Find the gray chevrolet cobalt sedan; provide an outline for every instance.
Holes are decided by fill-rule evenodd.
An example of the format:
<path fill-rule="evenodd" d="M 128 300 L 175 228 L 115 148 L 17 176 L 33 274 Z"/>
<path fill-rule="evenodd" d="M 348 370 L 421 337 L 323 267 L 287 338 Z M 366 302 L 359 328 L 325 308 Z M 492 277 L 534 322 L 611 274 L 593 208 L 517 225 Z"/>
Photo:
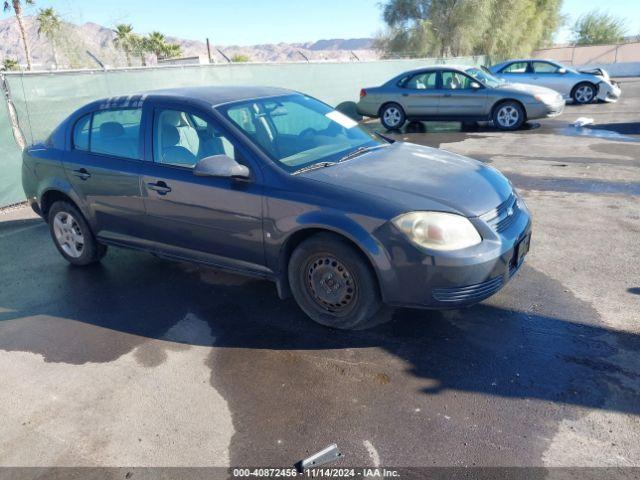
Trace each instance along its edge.
<path fill-rule="evenodd" d="M 274 281 L 281 299 L 292 295 L 302 310 L 315 321 L 334 328 L 363 329 L 389 318 L 389 305 L 439 309 L 473 305 L 499 291 L 521 266 L 530 244 L 531 220 L 526 206 L 502 173 L 477 161 L 440 150 L 385 139 L 364 130 L 356 122 L 310 96 L 282 89 L 255 87 L 205 87 L 155 91 L 143 95 L 105 99 L 88 104 L 65 119 L 45 141 L 24 151 L 23 186 L 31 206 L 49 225 L 52 238 L 61 255 L 71 264 L 81 266 L 100 261 L 110 245 L 146 251 L 164 258 L 198 263 Z"/>
<path fill-rule="evenodd" d="M 527 120 L 556 116 L 562 113 L 566 104 L 561 95 L 551 89 L 529 85 L 508 84 L 481 68 L 465 66 L 441 65 L 405 72 L 395 77 L 378 87 L 361 89 L 357 111 L 361 115 L 380 119 L 383 126 L 390 130 L 399 129 L 408 121 L 420 120 L 427 121 L 492 121 L 496 127 L 502 130 L 517 130 Z"/>

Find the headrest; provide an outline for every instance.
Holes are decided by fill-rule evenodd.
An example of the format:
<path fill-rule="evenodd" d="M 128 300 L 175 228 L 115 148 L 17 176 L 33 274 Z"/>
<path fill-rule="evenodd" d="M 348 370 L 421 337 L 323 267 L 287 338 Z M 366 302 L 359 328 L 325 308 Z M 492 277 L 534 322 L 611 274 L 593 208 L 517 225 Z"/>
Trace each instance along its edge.
<path fill-rule="evenodd" d="M 116 122 L 106 122 L 100 125 L 100 134 L 102 138 L 115 138 L 124 135 L 124 128 L 120 123 Z"/>
<path fill-rule="evenodd" d="M 168 125 L 178 127 L 186 125 L 186 123 L 181 112 L 171 110 L 167 110 L 162 112 L 161 117 L 161 123 L 164 125 Z"/>
<path fill-rule="evenodd" d="M 174 146 L 180 144 L 180 134 L 178 130 L 175 126 L 168 125 L 164 124 L 166 125 L 162 125 L 161 135 L 162 145 L 163 148 Z"/>

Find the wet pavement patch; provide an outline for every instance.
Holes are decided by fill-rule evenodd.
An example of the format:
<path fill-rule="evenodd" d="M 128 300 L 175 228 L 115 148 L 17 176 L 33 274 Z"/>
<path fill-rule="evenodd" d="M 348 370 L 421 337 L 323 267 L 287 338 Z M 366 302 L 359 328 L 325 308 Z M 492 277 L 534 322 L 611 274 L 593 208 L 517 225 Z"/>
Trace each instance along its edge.
<path fill-rule="evenodd" d="M 572 193 L 604 194 L 625 195 L 629 195 L 636 196 L 640 195 L 640 182 L 617 182 L 601 180 L 563 177 L 546 177 L 526 175 L 508 172 L 506 175 L 517 187 L 532 190 L 552 191 Z"/>

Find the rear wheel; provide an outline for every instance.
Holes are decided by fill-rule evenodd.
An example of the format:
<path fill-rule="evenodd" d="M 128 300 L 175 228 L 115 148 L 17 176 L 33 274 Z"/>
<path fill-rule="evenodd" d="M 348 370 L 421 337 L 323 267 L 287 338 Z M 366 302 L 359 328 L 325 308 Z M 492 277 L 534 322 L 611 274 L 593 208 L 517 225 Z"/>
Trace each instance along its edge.
<path fill-rule="evenodd" d="M 572 93 L 572 98 L 575 104 L 586 104 L 591 103 L 594 99 L 596 95 L 596 89 L 594 85 L 589 83 L 582 83 L 577 85 L 574 89 Z"/>
<path fill-rule="evenodd" d="M 525 120 L 525 114 L 521 105 L 514 101 L 506 101 L 494 107 L 493 118 L 494 125 L 501 130 L 515 130 L 521 127 Z"/>
<path fill-rule="evenodd" d="M 48 215 L 48 222 L 52 238 L 58 250 L 69 263 L 80 266 L 88 265 L 99 261 L 106 253 L 106 246 L 98 243 L 83 216 L 75 206 L 66 201 L 57 201 L 50 207 Z"/>
<path fill-rule="evenodd" d="M 335 235 L 326 233 L 315 235 L 299 245 L 293 253 L 289 263 L 288 274 L 292 293 L 301 309 L 312 319 L 318 323 L 332 328 L 353 330 L 369 328 L 385 321 L 389 318 L 389 310 L 382 307 L 376 279 L 366 259 L 348 242 Z"/>
<path fill-rule="evenodd" d="M 405 124 L 406 120 L 406 115 L 403 109 L 399 104 L 394 103 L 390 103 L 383 106 L 380 111 L 380 120 L 382 124 L 386 129 L 391 130 L 396 130 L 401 128 Z"/>

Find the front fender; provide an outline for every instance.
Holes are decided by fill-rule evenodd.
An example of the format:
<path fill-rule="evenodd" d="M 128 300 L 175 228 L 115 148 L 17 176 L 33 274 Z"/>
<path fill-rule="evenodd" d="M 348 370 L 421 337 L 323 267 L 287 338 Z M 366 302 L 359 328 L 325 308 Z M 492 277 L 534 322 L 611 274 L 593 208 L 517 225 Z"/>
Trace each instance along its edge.
<path fill-rule="evenodd" d="M 291 244 L 302 235 L 316 233 L 322 231 L 331 232 L 343 237 L 353 243 L 365 256 L 369 261 L 377 277 L 383 299 L 385 298 L 385 285 L 392 284 L 396 279 L 387 251 L 380 241 L 371 233 L 384 222 L 377 219 L 355 214 L 350 214 L 335 210 L 315 210 L 279 219 L 269 227 L 265 226 L 265 250 L 267 262 L 272 269 L 278 273 L 279 283 L 286 283 L 288 262 L 293 249 Z"/>

